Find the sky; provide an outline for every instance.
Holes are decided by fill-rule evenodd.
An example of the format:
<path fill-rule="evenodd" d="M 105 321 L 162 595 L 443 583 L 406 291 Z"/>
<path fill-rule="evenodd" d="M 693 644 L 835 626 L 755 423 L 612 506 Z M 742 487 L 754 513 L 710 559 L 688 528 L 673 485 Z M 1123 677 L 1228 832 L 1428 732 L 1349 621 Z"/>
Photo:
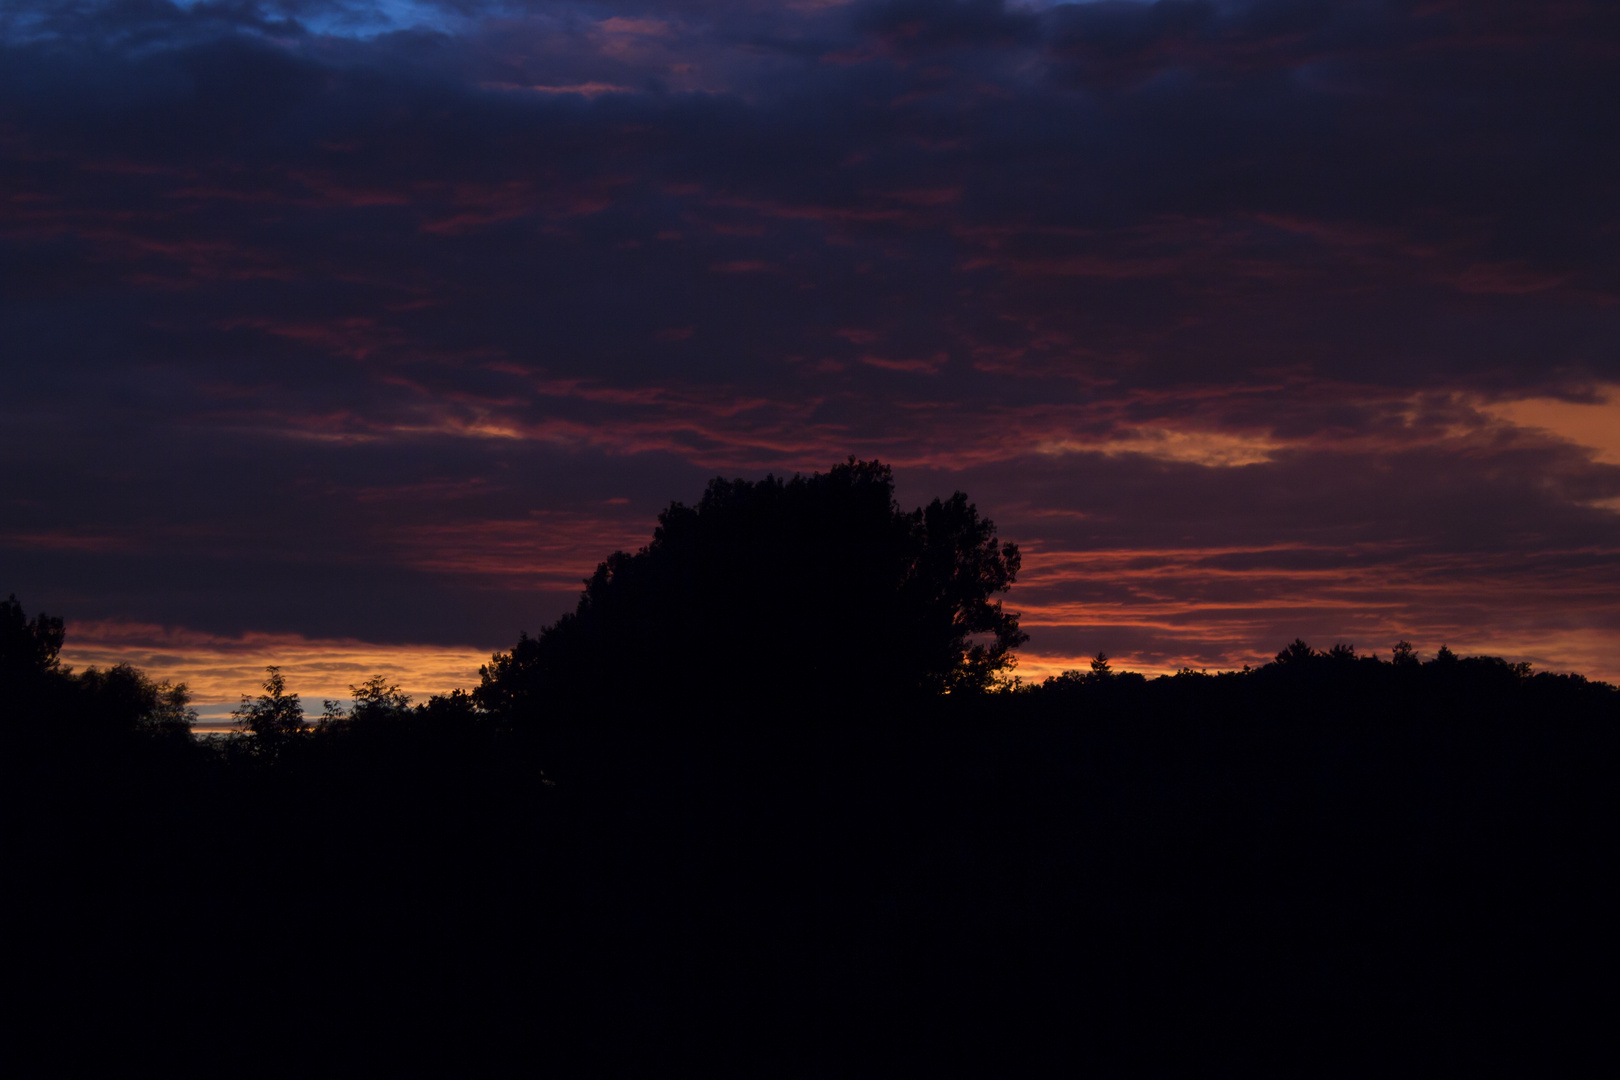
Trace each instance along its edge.
<path fill-rule="evenodd" d="M 1261 663 L 1293 637 L 1385 653 L 1397 639 L 1620 680 L 1620 4 L 1598 2 L 1179 0 L 1074 3 L 830 0 L 624 2 L 0 0 L 0 591 L 69 620 L 69 663 L 130 662 L 190 685 L 204 706 L 252 691 L 263 663 L 282 663 L 292 688 L 318 699 L 381 671 L 420 694 L 475 684 L 478 662 L 573 607 L 582 579 L 610 551 L 645 544 L 661 507 L 698 498 L 708 478 L 822 471 L 851 455 L 892 463 L 906 507 L 963 489 L 1025 556 L 1008 602 L 1030 635 L 1018 672 L 1034 680 L 1106 650 L 1120 667 L 1153 672 Z"/>

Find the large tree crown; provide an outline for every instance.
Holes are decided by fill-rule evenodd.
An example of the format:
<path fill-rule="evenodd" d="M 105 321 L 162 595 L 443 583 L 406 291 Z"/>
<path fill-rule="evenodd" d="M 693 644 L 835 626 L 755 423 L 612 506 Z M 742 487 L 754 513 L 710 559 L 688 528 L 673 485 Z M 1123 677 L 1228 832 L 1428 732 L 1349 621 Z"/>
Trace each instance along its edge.
<path fill-rule="evenodd" d="M 694 507 L 674 502 L 661 513 L 651 541 L 636 553 L 616 552 L 597 567 L 574 610 L 535 638 L 525 637 L 485 669 L 480 699 L 488 708 L 536 707 L 549 698 L 805 701 L 854 696 L 889 698 L 987 689 L 1013 666 L 1012 650 L 1024 641 L 1016 616 L 995 597 L 1013 584 L 1020 566 L 1017 545 L 998 542 L 995 527 L 960 493 L 907 512 L 895 501 L 893 473 L 886 464 L 852 458 L 824 473 L 758 480 L 715 478 Z"/>

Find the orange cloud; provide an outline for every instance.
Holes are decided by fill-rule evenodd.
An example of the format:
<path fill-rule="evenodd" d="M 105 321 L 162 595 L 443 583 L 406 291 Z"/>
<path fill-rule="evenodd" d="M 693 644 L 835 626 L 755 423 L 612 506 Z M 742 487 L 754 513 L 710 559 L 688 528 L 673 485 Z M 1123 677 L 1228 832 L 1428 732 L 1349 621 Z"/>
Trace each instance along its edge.
<path fill-rule="evenodd" d="M 1592 452 L 1594 460 L 1620 466 L 1620 385 L 1607 385 L 1598 388 L 1590 401 L 1579 402 L 1547 397 L 1529 398 L 1481 404 L 1481 411 L 1520 427 L 1539 430 L 1581 446 Z"/>

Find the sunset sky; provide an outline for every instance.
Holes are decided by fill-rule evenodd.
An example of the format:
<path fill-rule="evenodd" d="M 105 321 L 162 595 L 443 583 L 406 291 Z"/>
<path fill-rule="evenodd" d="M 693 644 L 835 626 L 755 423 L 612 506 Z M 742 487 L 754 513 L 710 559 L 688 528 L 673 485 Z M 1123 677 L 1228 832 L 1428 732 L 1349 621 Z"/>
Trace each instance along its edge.
<path fill-rule="evenodd" d="M 644 544 L 662 505 L 696 499 L 708 477 L 822 470 L 852 454 L 893 464 L 906 507 L 961 488 L 1025 554 L 1009 603 L 1031 636 L 1018 672 L 1038 679 L 1106 649 L 1120 666 L 1149 672 L 1261 662 L 1294 636 L 1386 654 L 1397 638 L 1620 680 L 1620 4 L 1243 0 L 1063 3 L 788 0 L 635 2 L 0 0 L 0 594 L 69 618 L 69 663 L 134 662 L 219 704 L 252 689 L 263 663 L 283 663 L 291 688 L 318 699 L 381 670 L 419 694 L 473 684 L 480 659 L 555 620 L 608 551 Z"/>

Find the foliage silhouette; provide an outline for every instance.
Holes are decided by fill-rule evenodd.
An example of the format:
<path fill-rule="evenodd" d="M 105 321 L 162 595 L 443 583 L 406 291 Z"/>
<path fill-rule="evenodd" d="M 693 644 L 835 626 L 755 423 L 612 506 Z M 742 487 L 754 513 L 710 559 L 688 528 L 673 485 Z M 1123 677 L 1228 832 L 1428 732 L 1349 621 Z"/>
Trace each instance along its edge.
<path fill-rule="evenodd" d="M 14 593 L 0 605 L 0 686 L 15 687 L 38 683 L 59 669 L 59 654 L 65 638 L 64 620 L 41 613 L 29 620 Z"/>
<path fill-rule="evenodd" d="M 1058 715 L 1089 723 L 1131 716 L 1139 720 L 1175 721 L 1193 716 L 1205 721 L 1306 723 L 1339 720 L 1371 724 L 1389 721 L 1430 725 L 1460 722 L 1620 723 L 1620 690 L 1575 674 L 1533 672 L 1530 665 L 1488 656 L 1459 657 L 1443 645 L 1432 659 L 1423 662 L 1407 640 L 1396 643 L 1389 661 L 1358 655 L 1352 645 L 1341 643 L 1320 652 L 1298 637 L 1277 653 L 1274 661 L 1259 668 L 1209 674 L 1191 671 L 1149 680 L 1136 673 L 1113 673 L 1093 660 L 1090 672 L 1068 671 L 1009 697 L 1007 713 L 1020 716 Z"/>
<path fill-rule="evenodd" d="M 73 680 L 79 703 L 75 712 L 78 722 L 116 732 L 179 737 L 188 735 L 196 718 L 186 686 L 152 682 L 143 672 L 125 662 L 104 670 L 91 666 Z"/>
<path fill-rule="evenodd" d="M 843 647 L 855 676 L 789 662 L 752 681 L 711 661 L 694 681 L 655 667 L 687 709 L 725 713 L 743 687 L 773 724 L 639 724 L 646 697 L 551 671 L 527 687 L 555 722 L 528 725 L 459 691 L 417 704 L 381 675 L 349 688 L 354 704 L 306 727 L 300 698 L 276 669 L 236 713 L 253 737 L 153 738 L 184 727 L 185 696 L 125 667 L 75 674 L 60 665 L 61 621 L 0 610 L 6 714 L 23 749 L 0 762 L 17 806 L 18 975 L 47 1015 L 94 1016 L 98 1038 L 172 1040 L 172 1003 L 207 989 L 227 1001 L 312 1002 L 310 1024 L 278 1025 L 274 1047 L 233 1030 L 212 1059 L 251 1072 L 279 1049 L 303 1058 L 343 1041 L 357 1062 L 393 1045 L 416 1057 L 437 1037 L 459 1072 L 838 1074 L 1042 1075 L 1094 1064 L 1100 1072 L 1318 1071 L 1325 1046 L 1354 1074 L 1395 1056 L 1448 1070 L 1521 1058 L 1563 1076 L 1585 1030 L 1606 1046 L 1607 1000 L 1586 990 L 1612 971 L 1611 914 L 1620 899 L 1607 857 L 1619 842 L 1620 692 L 1609 685 L 1446 649 L 1427 660 L 1402 641 L 1389 659 L 1295 641 L 1257 669 L 1144 678 L 1099 654 L 1080 670 L 1001 692 L 958 692 L 996 679 L 988 644 L 974 673 L 971 636 L 947 637 L 930 608 L 874 604 L 844 580 L 825 625 L 920 626 L 913 682 L 877 682 L 862 667 L 886 646 L 875 632 Z M 719 624 L 760 600 L 741 584 L 707 615 L 644 605 L 648 590 L 688 598 L 664 567 L 780 585 L 764 557 L 798 497 L 785 481 L 676 514 L 655 555 L 622 556 L 550 648 L 608 671 L 638 652 L 612 644 L 635 612 Z M 914 523 L 866 491 L 848 498 L 900 552 L 916 553 Z M 950 528 L 953 567 L 1006 556 L 982 522 Z M 836 680 L 815 711 L 775 707 L 812 677 Z M 833 552 L 828 579 L 872 568 Z M 228 905 L 230 925 L 198 926 L 210 903 Z"/>
<path fill-rule="evenodd" d="M 300 695 L 286 693 L 286 682 L 278 666 L 266 666 L 266 676 L 262 684 L 263 693 L 257 697 L 243 695 L 239 707 L 231 712 L 241 732 L 254 734 L 262 744 L 280 743 L 308 732 Z"/>
<path fill-rule="evenodd" d="M 48 716 L 62 729 L 78 738 L 143 734 L 177 737 L 187 734 L 195 718 L 186 686 L 152 682 L 143 672 L 125 663 L 103 670 L 93 666 L 78 674 L 60 663 L 60 652 L 65 640 L 65 621 L 42 613 L 29 620 L 14 594 L 0 605 L 0 714 L 34 722 L 30 729 L 38 733 L 38 720 Z"/>
<path fill-rule="evenodd" d="M 349 686 L 353 701 L 352 718 L 363 721 L 374 718 L 381 719 L 396 718 L 404 714 L 411 704 L 410 696 L 403 693 L 398 685 L 390 683 L 381 675 L 375 675 L 361 684 Z"/>
<path fill-rule="evenodd" d="M 1277 653 L 1274 662 L 1280 665 L 1289 664 L 1301 664 L 1314 659 L 1317 655 L 1313 649 L 1300 638 L 1296 639 Z"/>
<path fill-rule="evenodd" d="M 714 479 L 694 508 L 675 502 L 662 512 L 651 543 L 635 554 L 615 552 L 588 581 L 576 609 L 533 639 L 526 636 L 484 668 L 476 697 L 482 707 L 505 715 L 530 716 L 555 703 L 642 704 L 667 713 L 697 700 L 710 709 L 728 703 L 816 709 L 830 701 L 891 702 L 944 693 L 984 692 L 1016 663 L 1012 650 L 1027 639 L 995 596 L 1014 584 L 1021 560 L 1015 544 L 997 542 L 995 527 L 960 493 L 908 513 L 897 507 L 889 466 L 852 459 L 823 473 L 757 481 Z"/>
<path fill-rule="evenodd" d="M 372 725 L 405 718 L 409 713 L 411 702 L 410 695 L 403 693 L 397 684 L 390 683 L 384 675 L 376 674 L 360 684 L 349 686 L 352 703 L 351 709 L 346 712 L 338 701 L 324 700 L 320 726 L 327 730 L 335 725 Z"/>

